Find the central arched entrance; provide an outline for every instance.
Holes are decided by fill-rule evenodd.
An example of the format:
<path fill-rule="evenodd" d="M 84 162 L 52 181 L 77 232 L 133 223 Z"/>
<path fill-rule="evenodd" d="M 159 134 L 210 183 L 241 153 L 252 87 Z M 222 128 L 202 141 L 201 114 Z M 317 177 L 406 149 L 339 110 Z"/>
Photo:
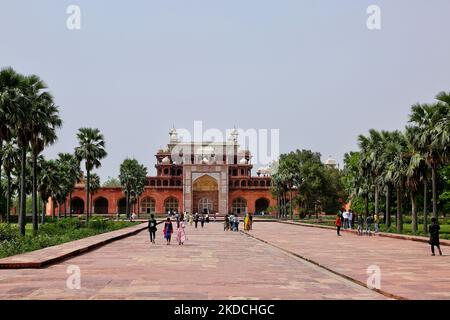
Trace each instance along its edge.
<path fill-rule="evenodd" d="M 218 196 L 219 198 L 218 190 L 219 192 L 217 180 L 212 177 L 208 175 L 203 175 L 194 181 L 193 186 L 193 196 L 194 210 L 200 213 L 208 212 L 213 214 L 218 212 L 219 203 Z"/>
<path fill-rule="evenodd" d="M 203 198 L 199 200 L 198 206 L 198 210 L 199 214 L 200 212 L 204 213 L 207 212 L 212 213 L 214 209 L 212 200 L 208 198 Z"/>

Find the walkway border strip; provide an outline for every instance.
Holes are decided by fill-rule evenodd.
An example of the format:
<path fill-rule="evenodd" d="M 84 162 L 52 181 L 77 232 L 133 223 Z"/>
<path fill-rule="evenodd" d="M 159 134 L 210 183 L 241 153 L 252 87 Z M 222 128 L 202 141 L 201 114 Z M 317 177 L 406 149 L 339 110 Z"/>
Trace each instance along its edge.
<path fill-rule="evenodd" d="M 400 234 L 392 233 L 380 232 L 375 234 L 372 230 L 372 236 L 383 237 L 395 239 L 400 240 L 404 240 L 417 242 L 428 243 L 429 239 L 426 237 Z M 278 220 L 277 222 L 279 223 L 293 225 L 301 227 L 317 228 L 322 229 L 332 230 L 336 231 L 336 227 L 324 225 L 320 225 L 311 223 L 296 222 L 292 221 L 288 221 Z M 446 239 L 440 239 L 440 246 L 450 246 L 450 241 Z M 341 233 L 342 232 L 357 234 L 357 230 L 347 229 L 341 229 Z"/>
<path fill-rule="evenodd" d="M 8 262 L 8 260 L 16 256 L 6 257 L 0 260 L 0 269 L 37 269 L 44 268 L 49 266 L 89 252 L 99 248 L 108 244 L 112 242 L 126 238 L 137 234 L 147 229 L 147 223 L 143 223 L 129 228 L 134 228 L 136 229 L 105 239 L 103 239 L 97 242 L 94 242 L 83 247 L 80 247 L 65 253 L 60 254 L 50 258 L 37 261 L 32 261 L 20 262 L 16 262 L 12 261 Z M 57 246 L 68 245 L 72 242 L 66 242 Z M 103 236 L 107 234 L 107 233 L 95 235 L 98 236 Z M 34 251 L 23 253 L 24 254 L 32 254 L 33 252 Z M 49 249 L 53 247 L 48 247 L 39 250 Z M 122 229 L 118 229 L 110 232 L 116 232 Z M 78 240 L 88 239 L 87 238 L 83 238 Z M 125 228 L 121 230 L 125 230 Z"/>
<path fill-rule="evenodd" d="M 378 293 L 391 299 L 400 300 L 408 300 L 410 299 L 379 289 L 375 289 L 377 288 L 372 289 L 368 288 L 362 281 L 355 279 L 342 273 L 338 272 L 315 261 L 299 254 L 283 248 L 279 246 L 257 237 L 241 230 L 240 233 L 241 233 L 251 238 L 268 245 L 286 253 L 290 255 L 294 256 L 310 263 L 325 270 L 354 283 L 367 289 Z"/>

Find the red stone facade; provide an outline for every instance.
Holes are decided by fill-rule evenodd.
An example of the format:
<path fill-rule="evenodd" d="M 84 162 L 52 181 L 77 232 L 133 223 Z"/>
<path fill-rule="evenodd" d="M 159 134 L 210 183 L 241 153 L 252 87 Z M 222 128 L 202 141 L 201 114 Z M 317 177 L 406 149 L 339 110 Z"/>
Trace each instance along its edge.
<path fill-rule="evenodd" d="M 201 145 L 203 150 L 199 158 L 194 150 L 194 155 L 184 156 L 182 161 L 176 162 L 173 155 L 174 142 L 178 142 L 176 132 L 171 130 L 171 142 L 166 150 L 159 150 L 156 156 L 156 176 L 148 177 L 148 182 L 144 192 L 133 206 L 132 212 L 139 213 L 164 213 L 170 210 L 185 211 L 184 196 L 187 191 L 192 198 L 192 211 L 200 211 L 207 207 L 210 212 L 222 215 L 232 212 L 242 214 L 246 212 L 255 213 L 270 213 L 276 205 L 276 201 L 271 194 L 271 179 L 269 173 L 258 171 L 258 176 L 251 176 L 253 166 L 250 164 L 251 156 L 248 151 L 238 150 L 237 141 L 222 144 L 215 144 L 211 149 L 226 147 L 234 150 L 235 156 L 226 154 L 217 161 L 217 154 L 205 155 L 205 144 Z M 125 197 L 121 188 L 100 188 L 92 197 L 92 207 L 90 211 L 95 214 L 112 215 L 125 212 Z M 228 187 L 223 191 L 224 186 L 219 186 L 211 176 L 201 180 L 192 181 L 192 186 L 186 187 L 184 180 L 184 163 L 202 168 L 209 166 L 216 168 L 226 167 Z M 72 195 L 72 206 L 67 198 L 66 203 L 60 210 L 69 213 L 70 206 L 74 215 L 83 214 L 86 210 L 85 205 L 86 193 L 83 185 L 77 185 Z M 228 212 L 220 212 L 219 197 L 219 190 L 228 196 L 227 204 Z M 47 213 L 52 213 L 51 201 Z"/>

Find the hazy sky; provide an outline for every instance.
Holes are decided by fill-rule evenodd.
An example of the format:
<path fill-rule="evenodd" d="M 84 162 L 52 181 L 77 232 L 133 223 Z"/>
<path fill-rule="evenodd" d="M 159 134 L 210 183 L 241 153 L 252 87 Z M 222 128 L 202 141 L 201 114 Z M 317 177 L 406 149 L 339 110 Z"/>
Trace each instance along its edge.
<path fill-rule="evenodd" d="M 23 74 L 36 73 L 47 82 L 60 108 L 64 124 L 59 134 L 59 142 L 45 152 L 47 157 L 54 157 L 59 151 L 71 152 L 76 145 L 76 130 L 82 126 L 97 127 L 104 133 L 109 154 L 98 171 L 102 178 L 117 176 L 121 161 L 128 156 L 137 158 L 154 173 L 154 153 L 168 142 L 168 130 L 173 126 L 192 129 L 194 120 L 203 120 L 205 128 L 231 128 L 280 129 L 280 152 L 305 148 L 320 152 L 325 160 L 330 154 L 340 162 L 344 153 L 356 148 L 356 136 L 371 129 L 402 129 L 407 121 L 410 105 L 419 102 L 431 102 L 439 91 L 450 91 L 450 18 L 450 1 L 446 0 L 327 0 L 216 0 L 82 1 L 42 0 L 36 1 L 0 0 L 0 67 L 11 66 Z M 381 7 L 382 31 L 369 31 L 366 26 L 366 9 L 371 3 Z M 66 28 L 66 9 L 71 3 L 81 7 L 81 30 L 71 31 Z"/>

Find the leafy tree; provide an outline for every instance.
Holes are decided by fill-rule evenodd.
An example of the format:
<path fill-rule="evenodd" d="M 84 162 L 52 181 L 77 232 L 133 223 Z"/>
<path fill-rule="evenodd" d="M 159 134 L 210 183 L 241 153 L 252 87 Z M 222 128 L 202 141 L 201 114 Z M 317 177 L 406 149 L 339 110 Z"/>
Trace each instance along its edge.
<path fill-rule="evenodd" d="M 448 161 L 448 151 L 450 147 L 450 95 L 446 93 L 441 93 L 436 96 L 438 102 L 434 104 L 417 104 L 413 106 L 409 121 L 414 129 L 416 134 L 412 142 L 415 148 L 424 155 L 427 165 L 431 168 L 432 182 L 432 191 L 433 217 L 437 218 L 437 191 L 436 187 L 437 179 L 436 173 L 439 168 Z"/>
<path fill-rule="evenodd" d="M 132 200 L 137 198 L 142 193 L 147 182 L 147 169 L 135 159 L 125 159 L 120 167 L 120 172 L 119 177 L 124 193 L 126 197 L 126 209 L 127 217 L 131 216 L 130 215 L 130 205 Z"/>
<path fill-rule="evenodd" d="M 38 158 L 45 147 L 52 144 L 57 140 L 56 129 L 62 126 L 62 121 L 59 116 L 58 107 L 54 104 L 52 95 L 48 92 L 43 92 L 32 105 L 30 123 L 31 121 L 31 128 L 30 143 L 32 159 L 32 197 L 33 229 L 35 233 L 38 229 L 38 224 L 37 189 L 37 174 Z"/>
<path fill-rule="evenodd" d="M 86 190 L 86 216 L 87 222 L 89 219 L 90 203 L 89 199 L 90 181 L 90 173 L 93 169 L 101 166 L 100 160 L 106 157 L 107 153 L 105 150 L 105 143 L 103 135 L 100 133 L 99 129 L 85 128 L 80 128 L 77 135 L 79 142 L 79 146 L 75 150 L 75 155 L 80 162 L 83 161 L 85 162 L 86 174 L 86 181 L 87 185 Z"/>
<path fill-rule="evenodd" d="M 121 187 L 121 184 L 119 179 L 111 177 L 107 177 L 109 178 L 102 184 L 102 187 L 109 188 L 114 188 Z"/>
<path fill-rule="evenodd" d="M 19 161 L 19 153 L 16 145 L 14 139 L 4 144 L 2 152 L 3 156 L 2 161 L 3 159 L 3 165 L 7 183 L 6 192 L 6 223 L 10 223 L 11 200 L 12 196 L 12 175 L 14 168 L 18 165 Z"/>
<path fill-rule="evenodd" d="M 64 196 L 64 204 L 68 195 L 69 198 L 69 214 L 72 218 L 72 193 L 74 189 L 76 184 L 79 182 L 82 175 L 80 168 L 80 163 L 75 155 L 68 153 L 60 153 L 58 161 L 64 167 L 65 173 L 65 183 L 66 181 Z"/>

